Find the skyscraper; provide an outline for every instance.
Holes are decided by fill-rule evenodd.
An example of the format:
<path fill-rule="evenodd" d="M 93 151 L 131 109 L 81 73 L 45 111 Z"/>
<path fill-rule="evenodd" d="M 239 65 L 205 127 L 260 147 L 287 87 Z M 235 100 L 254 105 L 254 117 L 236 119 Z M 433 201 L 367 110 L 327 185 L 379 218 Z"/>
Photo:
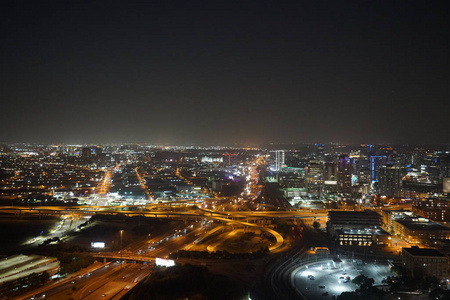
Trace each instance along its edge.
<path fill-rule="evenodd" d="M 276 171 L 281 171 L 282 169 L 285 165 L 285 154 L 284 150 L 277 150 L 275 151 L 274 151 L 273 170 Z"/>
<path fill-rule="evenodd" d="M 358 182 L 361 184 L 370 184 L 371 182 L 370 161 L 370 156 L 372 145 L 362 144 L 360 146 L 358 162 Z"/>
<path fill-rule="evenodd" d="M 307 177 L 308 188 L 308 192 L 314 194 L 319 195 L 322 193 L 323 179 L 323 165 L 320 161 L 312 160 L 314 161 L 310 161 L 308 168 Z"/>
<path fill-rule="evenodd" d="M 341 154 L 338 159 L 338 192 L 340 193 L 347 194 L 351 194 L 352 190 L 351 177 L 351 162 L 349 156 L 346 154 Z"/>
<path fill-rule="evenodd" d="M 379 171 L 379 180 L 378 184 L 379 188 L 379 194 L 386 196 L 400 196 L 401 192 L 402 184 L 402 176 L 400 168 L 392 165 L 383 165 Z"/>

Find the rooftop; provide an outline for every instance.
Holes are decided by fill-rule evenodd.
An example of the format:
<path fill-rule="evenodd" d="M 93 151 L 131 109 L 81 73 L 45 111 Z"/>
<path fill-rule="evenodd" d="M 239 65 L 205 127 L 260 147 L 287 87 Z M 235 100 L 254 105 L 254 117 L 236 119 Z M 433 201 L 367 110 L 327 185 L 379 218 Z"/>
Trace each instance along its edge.
<path fill-rule="evenodd" d="M 444 226 L 438 223 L 430 222 L 411 221 L 409 220 L 397 220 L 394 222 L 397 222 L 402 225 L 411 230 L 418 230 L 437 231 L 442 230 L 446 231 L 450 231 L 450 228 Z"/>
<path fill-rule="evenodd" d="M 402 248 L 403 250 L 414 256 L 428 256 L 441 257 L 445 257 L 445 255 L 438 251 L 434 249 L 430 248 L 420 248 L 416 246 L 414 246 L 410 248 Z"/>
<path fill-rule="evenodd" d="M 329 214 L 330 218 L 377 218 L 381 218 L 381 216 L 376 212 L 368 210 L 364 210 L 366 211 L 329 211 Z"/>

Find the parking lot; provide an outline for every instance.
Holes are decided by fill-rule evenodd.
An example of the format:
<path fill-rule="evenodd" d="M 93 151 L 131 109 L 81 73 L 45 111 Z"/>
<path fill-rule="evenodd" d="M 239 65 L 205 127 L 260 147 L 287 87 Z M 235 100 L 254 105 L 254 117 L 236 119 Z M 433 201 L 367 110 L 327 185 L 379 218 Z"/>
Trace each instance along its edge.
<path fill-rule="evenodd" d="M 358 287 L 350 281 L 361 274 L 374 279 L 376 285 L 380 285 L 382 280 L 391 275 L 388 265 L 386 261 L 381 262 L 354 260 L 343 260 L 341 265 L 337 267 L 333 265 L 333 260 L 324 260 L 312 263 L 299 269 L 294 276 L 295 287 L 308 299 L 333 298 L 333 296 L 337 296 L 346 291 L 353 291 Z"/>

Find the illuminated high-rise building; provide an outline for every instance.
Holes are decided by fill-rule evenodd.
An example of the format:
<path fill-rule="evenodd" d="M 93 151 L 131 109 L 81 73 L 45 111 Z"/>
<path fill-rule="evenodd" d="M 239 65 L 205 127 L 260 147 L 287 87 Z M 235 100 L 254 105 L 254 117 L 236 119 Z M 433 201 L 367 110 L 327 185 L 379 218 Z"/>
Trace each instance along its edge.
<path fill-rule="evenodd" d="M 324 164 L 319 161 L 310 161 L 308 168 L 307 176 L 308 192 L 314 194 L 319 195 L 322 193 L 323 183 L 323 165 Z"/>
<path fill-rule="evenodd" d="M 275 171 L 281 171 L 283 167 L 284 169 L 285 163 L 285 151 L 283 150 L 276 150 L 275 152 L 274 150 L 273 164 L 272 169 Z"/>
<path fill-rule="evenodd" d="M 351 194 L 352 190 L 352 183 L 351 181 L 352 177 L 351 170 L 351 161 L 348 155 L 346 154 L 341 154 L 338 159 L 338 192 L 340 193 L 347 194 Z"/>
<path fill-rule="evenodd" d="M 399 167 L 391 165 L 383 165 L 379 171 L 379 178 L 378 187 L 380 195 L 389 196 L 400 196 L 402 187 L 402 177 L 401 170 Z"/>
<path fill-rule="evenodd" d="M 371 182 L 370 160 L 370 157 L 372 145 L 362 144 L 360 147 L 359 153 L 358 164 L 358 180 L 359 184 L 370 184 Z"/>
<path fill-rule="evenodd" d="M 314 153 L 317 160 L 323 161 L 325 157 L 325 144 L 316 144 L 314 145 L 315 149 L 315 153 Z"/>

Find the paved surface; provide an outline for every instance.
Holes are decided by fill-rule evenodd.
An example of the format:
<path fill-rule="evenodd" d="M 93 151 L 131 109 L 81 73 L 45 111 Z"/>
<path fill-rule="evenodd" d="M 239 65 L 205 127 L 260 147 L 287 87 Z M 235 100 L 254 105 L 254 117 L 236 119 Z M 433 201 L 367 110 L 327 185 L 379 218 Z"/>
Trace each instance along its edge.
<path fill-rule="evenodd" d="M 295 287 L 304 295 L 306 299 L 325 299 L 337 296 L 346 291 L 353 291 L 358 287 L 351 282 L 352 279 L 361 274 L 374 279 L 375 285 L 379 285 L 384 278 L 393 274 L 390 273 L 387 262 L 381 262 L 369 261 L 363 262 L 359 260 L 354 261 L 350 260 L 343 260 L 341 268 L 334 268 L 332 260 L 324 260 L 310 264 L 300 269 L 294 276 Z M 345 283 L 345 279 L 348 275 L 351 280 Z M 313 280 L 307 276 L 314 276 Z M 322 295 L 327 292 L 329 295 Z"/>

